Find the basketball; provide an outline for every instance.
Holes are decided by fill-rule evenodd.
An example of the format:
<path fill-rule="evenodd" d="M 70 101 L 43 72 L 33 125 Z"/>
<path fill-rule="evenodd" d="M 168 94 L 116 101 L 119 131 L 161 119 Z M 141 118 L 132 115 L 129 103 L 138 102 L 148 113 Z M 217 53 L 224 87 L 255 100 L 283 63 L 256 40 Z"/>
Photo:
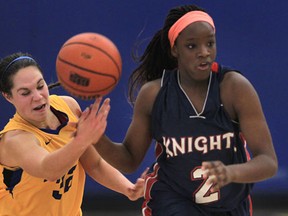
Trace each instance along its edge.
<path fill-rule="evenodd" d="M 60 49 L 56 59 L 56 71 L 58 80 L 64 89 L 73 96 L 86 100 L 93 99 L 97 97 L 106 95 L 112 91 L 118 83 L 121 76 L 122 68 L 122 63 L 121 56 L 115 44 L 108 38 L 101 34 L 88 32 L 86 33 L 81 33 L 74 36 L 67 40 Z"/>

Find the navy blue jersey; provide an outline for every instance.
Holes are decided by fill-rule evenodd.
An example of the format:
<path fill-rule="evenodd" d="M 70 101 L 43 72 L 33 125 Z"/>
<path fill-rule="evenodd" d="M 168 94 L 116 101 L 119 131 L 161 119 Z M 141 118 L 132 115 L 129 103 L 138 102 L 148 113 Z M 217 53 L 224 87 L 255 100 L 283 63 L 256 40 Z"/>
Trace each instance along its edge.
<path fill-rule="evenodd" d="M 196 206 L 202 214 L 198 215 L 204 215 L 202 211 L 207 212 L 221 212 L 230 211 L 236 208 L 247 199 L 251 186 L 250 184 L 240 184 L 232 183 L 215 192 L 210 191 L 212 185 L 206 184 L 207 179 L 203 178 L 203 170 L 201 170 L 201 165 L 203 161 L 221 160 L 225 165 L 232 164 L 243 163 L 247 161 L 247 152 L 245 148 L 245 142 L 239 130 L 239 124 L 231 120 L 225 111 L 225 108 L 221 102 L 219 86 L 225 73 L 228 73 L 231 69 L 214 63 L 213 70 L 210 75 L 206 99 L 203 110 L 199 112 L 196 110 L 179 83 L 179 75 L 177 70 L 169 71 L 164 71 L 162 79 L 161 88 L 156 98 L 152 112 L 152 133 L 153 137 L 156 141 L 155 151 L 157 160 L 153 168 L 153 171 L 147 179 L 145 194 L 145 205 L 152 209 L 157 206 L 157 197 L 169 191 L 169 196 L 181 199 L 174 202 L 187 202 Z"/>

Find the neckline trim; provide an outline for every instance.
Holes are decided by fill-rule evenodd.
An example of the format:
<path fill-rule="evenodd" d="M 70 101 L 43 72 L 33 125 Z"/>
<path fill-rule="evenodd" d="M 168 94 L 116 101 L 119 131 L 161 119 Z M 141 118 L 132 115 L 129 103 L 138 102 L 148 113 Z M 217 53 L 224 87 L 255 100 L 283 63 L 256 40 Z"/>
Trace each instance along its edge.
<path fill-rule="evenodd" d="M 185 91 L 182 87 L 180 81 L 180 74 L 178 69 L 177 72 L 177 79 L 178 85 L 181 90 L 184 94 L 192 107 L 196 115 L 190 115 L 189 118 L 201 118 L 206 119 L 206 117 L 202 115 L 206 107 L 206 105 L 208 97 L 210 90 L 211 83 L 212 77 L 212 71 L 210 72 L 208 86 L 205 99 L 202 109 L 200 112 L 197 111 L 194 105 L 188 96 Z"/>

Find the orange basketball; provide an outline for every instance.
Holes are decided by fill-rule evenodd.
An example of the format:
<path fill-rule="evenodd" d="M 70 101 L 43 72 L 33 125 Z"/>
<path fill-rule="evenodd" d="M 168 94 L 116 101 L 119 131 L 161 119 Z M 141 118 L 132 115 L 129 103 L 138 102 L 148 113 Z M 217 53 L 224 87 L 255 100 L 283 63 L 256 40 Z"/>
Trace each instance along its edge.
<path fill-rule="evenodd" d="M 122 62 L 120 53 L 114 43 L 102 34 L 88 32 L 90 33 L 83 33 L 75 35 L 66 41 L 61 48 L 57 56 L 56 63 L 56 71 L 58 79 L 64 89 L 72 95 L 80 98 L 86 100 L 92 99 L 98 96 L 104 96 L 111 92 L 117 84 L 121 76 L 122 68 Z"/>

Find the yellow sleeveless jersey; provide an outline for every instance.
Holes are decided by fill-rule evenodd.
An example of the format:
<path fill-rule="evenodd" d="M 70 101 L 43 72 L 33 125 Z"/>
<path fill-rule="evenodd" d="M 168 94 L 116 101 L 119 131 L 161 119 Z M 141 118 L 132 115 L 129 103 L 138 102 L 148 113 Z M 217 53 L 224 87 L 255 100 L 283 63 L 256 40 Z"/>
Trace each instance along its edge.
<path fill-rule="evenodd" d="M 85 172 L 79 161 L 68 171 L 68 172 L 55 182 L 51 182 L 44 179 L 33 177 L 20 168 L 7 167 L 0 164 L 0 216 L 82 216 L 81 205 L 83 196 L 85 180 Z M 8 131 L 17 129 L 27 131 L 33 133 L 39 140 L 41 147 L 45 148 L 47 151 L 52 152 L 60 148 L 66 144 L 71 140 L 71 135 L 75 130 L 73 127 L 69 126 L 68 121 L 76 123 L 77 119 L 63 99 L 55 95 L 50 95 L 50 103 L 51 109 L 56 115 L 62 112 L 62 116 L 68 117 L 65 122 L 61 124 L 57 130 L 49 131 L 41 130 L 33 126 L 23 119 L 16 113 L 14 116 L 0 133 L 1 136 Z M 22 144 L 26 144 L 24 140 Z"/>

